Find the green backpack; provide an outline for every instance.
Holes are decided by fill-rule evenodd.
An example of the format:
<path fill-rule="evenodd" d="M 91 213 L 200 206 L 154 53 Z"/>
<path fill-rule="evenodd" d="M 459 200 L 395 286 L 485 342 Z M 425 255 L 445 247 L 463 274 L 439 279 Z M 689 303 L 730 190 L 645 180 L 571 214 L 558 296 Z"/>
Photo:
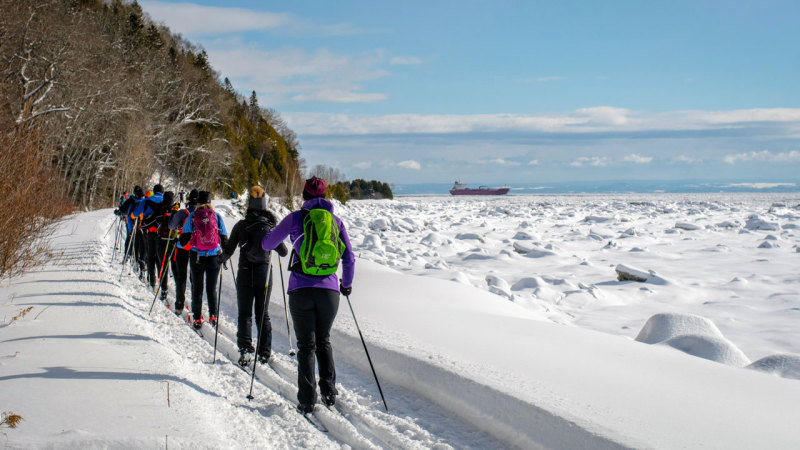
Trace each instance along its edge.
<path fill-rule="evenodd" d="M 307 211 L 303 209 L 303 229 L 304 233 L 298 256 L 300 272 L 308 275 L 319 276 L 326 276 L 336 273 L 342 255 L 345 249 L 344 243 L 339 237 L 339 228 L 333 215 L 327 210 L 318 208 Z"/>

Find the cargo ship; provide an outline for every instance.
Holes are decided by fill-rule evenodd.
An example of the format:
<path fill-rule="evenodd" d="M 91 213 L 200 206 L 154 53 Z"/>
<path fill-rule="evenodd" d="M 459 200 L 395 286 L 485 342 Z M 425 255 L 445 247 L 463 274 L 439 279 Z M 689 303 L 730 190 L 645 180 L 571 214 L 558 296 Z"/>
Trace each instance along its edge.
<path fill-rule="evenodd" d="M 450 191 L 449 191 L 451 195 L 504 195 L 508 193 L 509 189 L 508 187 L 496 188 L 490 188 L 485 186 L 481 186 L 476 189 L 471 189 L 466 184 L 456 181 Z"/>

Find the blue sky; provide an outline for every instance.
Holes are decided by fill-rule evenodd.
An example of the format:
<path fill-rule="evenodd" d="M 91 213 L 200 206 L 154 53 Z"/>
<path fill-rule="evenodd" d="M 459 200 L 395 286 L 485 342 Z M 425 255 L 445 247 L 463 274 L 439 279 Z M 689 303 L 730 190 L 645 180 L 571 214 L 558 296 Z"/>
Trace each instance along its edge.
<path fill-rule="evenodd" d="M 643 179 L 690 179 L 800 182 L 800 26 L 800 2 L 678 1 L 419 1 L 387 2 L 375 1 L 317 1 L 270 2 L 254 1 L 140 2 L 146 12 L 207 50 L 213 66 L 245 95 L 256 89 L 261 105 L 278 109 L 299 136 L 308 165 L 325 164 L 337 167 L 350 178 L 374 178 L 399 184 L 461 181 L 486 184 Z"/>

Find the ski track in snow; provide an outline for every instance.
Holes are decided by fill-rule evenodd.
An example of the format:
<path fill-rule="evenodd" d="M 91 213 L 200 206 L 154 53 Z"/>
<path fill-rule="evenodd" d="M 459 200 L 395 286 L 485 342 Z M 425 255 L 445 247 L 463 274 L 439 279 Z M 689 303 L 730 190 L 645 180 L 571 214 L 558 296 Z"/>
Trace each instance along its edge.
<path fill-rule="evenodd" d="M 45 309 L 74 306 L 110 307 L 115 311 L 110 331 L 97 332 L 88 337 L 103 339 L 146 339 L 158 344 L 159 352 L 132 355 L 126 360 L 129 368 L 148 365 L 166 351 L 168 360 L 157 362 L 162 372 L 144 376 L 159 381 L 170 381 L 172 405 L 183 404 L 184 411 L 201 416 L 197 421 L 212 427 L 191 430 L 163 423 L 162 436 L 110 439 L 77 429 L 74 436 L 35 436 L 19 447 L 48 446 L 55 442 L 83 448 L 101 447 L 130 448 L 162 446 L 166 443 L 171 448 L 235 447 L 242 448 L 395 448 L 410 449 L 433 448 L 504 448 L 499 442 L 452 417 L 431 403 L 385 381 L 382 386 L 390 404 L 390 413 L 384 412 L 371 376 L 338 360 L 337 367 L 339 397 L 335 412 L 319 404 L 314 414 L 330 431 L 323 434 L 310 425 L 296 410 L 296 360 L 280 351 L 288 347 L 280 288 L 274 289 L 270 306 L 273 328 L 273 355 L 267 367 L 258 365 L 253 393 L 255 400 L 246 400 L 252 373 L 237 366 L 235 287 L 228 271 L 224 272 L 219 334 L 217 338 L 216 364 L 212 364 L 215 329 L 204 322 L 202 338 L 188 326 L 186 311 L 179 318 L 159 299 L 149 315 L 154 294 L 131 271 L 128 265 L 120 271 L 119 256 L 111 263 L 115 235 L 109 233 L 106 237 L 55 236 L 53 250 L 57 257 L 47 265 L 32 272 L 16 285 L 32 284 L 55 292 L 11 297 L 13 305 L 35 305 L 33 313 L 48 314 Z M 81 225 L 93 227 L 96 235 L 102 236 L 114 220 L 105 210 L 72 217 Z M 134 371 L 124 375 L 110 366 L 85 378 L 103 377 L 135 380 L 142 376 Z M 40 296 L 57 296 L 58 301 L 36 301 Z M 174 289 L 170 280 L 169 301 L 174 301 Z M 64 377 L 81 378 L 80 370 Z M 78 291 L 60 292 L 61 285 Z M 276 272 L 273 282 L 281 279 Z M 208 312 L 204 301 L 204 316 Z"/>

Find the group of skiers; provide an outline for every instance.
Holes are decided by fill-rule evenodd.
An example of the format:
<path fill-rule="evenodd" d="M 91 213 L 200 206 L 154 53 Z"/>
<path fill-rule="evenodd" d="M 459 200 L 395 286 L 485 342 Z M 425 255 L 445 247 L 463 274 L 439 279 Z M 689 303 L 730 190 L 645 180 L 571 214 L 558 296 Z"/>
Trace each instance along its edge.
<path fill-rule="evenodd" d="M 175 314 L 181 317 L 185 304 L 187 273 L 191 283 L 191 311 L 187 320 L 198 331 L 203 325 L 202 303 L 205 290 L 210 324 L 216 327 L 219 302 L 217 284 L 224 266 L 238 248 L 239 254 L 236 282 L 238 313 L 237 345 L 240 353 L 239 365 L 248 366 L 254 354 L 259 363 L 267 363 L 271 356 L 272 345 L 271 324 L 267 307 L 272 289 L 271 251 L 275 249 L 281 258 L 290 253 L 283 241 L 289 236 L 292 248 L 289 264 L 290 276 L 288 286 L 289 305 L 298 347 L 298 410 L 304 414 L 313 411 L 317 398 L 314 367 L 318 362 L 320 394 L 325 405 L 332 406 L 337 401 L 336 376 L 329 334 L 338 310 L 340 293 L 350 296 L 354 272 L 354 256 L 344 224 L 333 212 L 333 204 L 325 199 L 326 185 L 324 180 L 313 177 L 306 181 L 303 192 L 304 203 L 300 210 L 290 213 L 278 224 L 275 215 L 268 209 L 264 190 L 257 185 L 250 189 L 245 217 L 235 224 L 229 236 L 221 215 L 212 208 L 210 192 L 192 189 L 183 208 L 184 191 L 179 198 L 159 184 L 146 193 L 137 185 L 131 195 L 124 194 L 115 213 L 125 222 L 127 233 L 123 263 L 133 257 L 141 280 L 149 283 L 163 301 L 167 301 L 168 264 L 175 282 Z M 258 329 L 258 341 L 253 348 L 253 309 Z M 341 262 L 342 280 L 336 275 Z"/>

